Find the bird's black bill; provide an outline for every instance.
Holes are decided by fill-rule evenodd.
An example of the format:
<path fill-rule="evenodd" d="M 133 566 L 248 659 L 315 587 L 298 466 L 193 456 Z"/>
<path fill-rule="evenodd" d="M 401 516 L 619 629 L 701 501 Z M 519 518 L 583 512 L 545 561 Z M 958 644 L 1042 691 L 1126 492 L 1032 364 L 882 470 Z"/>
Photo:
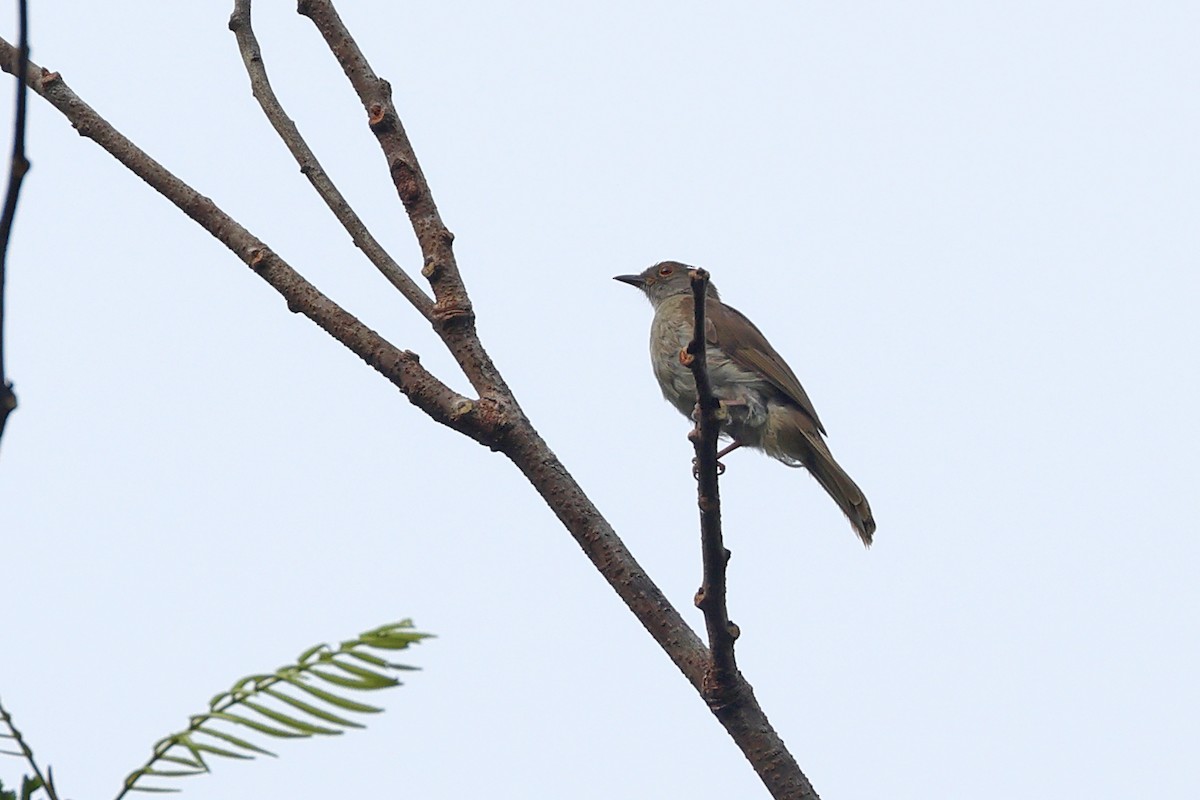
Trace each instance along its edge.
<path fill-rule="evenodd" d="M 643 289 L 645 285 L 644 279 L 639 275 L 618 275 L 613 278 L 614 280 L 628 284 L 640 289 Z"/>

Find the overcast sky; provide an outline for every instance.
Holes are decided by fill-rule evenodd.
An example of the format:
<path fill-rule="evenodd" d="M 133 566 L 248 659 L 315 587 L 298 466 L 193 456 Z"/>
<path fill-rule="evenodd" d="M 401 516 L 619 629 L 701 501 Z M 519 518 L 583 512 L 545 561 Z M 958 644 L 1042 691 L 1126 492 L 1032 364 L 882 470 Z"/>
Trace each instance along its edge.
<path fill-rule="evenodd" d="M 648 365 L 646 300 L 610 278 L 668 258 L 708 267 L 725 300 L 749 315 L 794 367 L 826 425 L 832 452 L 867 493 L 879 525 L 869 552 L 810 476 L 748 451 L 730 455 L 722 486 L 739 665 L 801 766 L 824 798 L 1194 798 L 1199 737 L 1197 419 L 1200 274 L 1200 7 L 1193 2 L 387 3 L 341 0 L 339 9 L 395 98 L 450 229 L 486 343 L 528 414 L 656 581 L 698 629 L 699 540 L 686 420 L 662 400 Z M 764 798 L 760 782 L 699 699 L 507 461 L 423 417 L 396 390 L 301 316 L 198 227 L 32 96 L 28 175 L 10 255 L 6 357 L 20 400 L 0 447 L 0 694 L 66 797 L 108 799 L 151 747 L 239 677 L 280 666 L 306 647 L 408 616 L 438 637 L 401 656 L 422 669 L 380 699 L 388 712 L 337 741 L 280 743 L 278 761 L 217 764 L 213 775 L 183 781 L 187 798 Z M 32 2 L 34 55 L 144 149 L 236 217 L 332 297 L 459 389 L 468 388 L 428 327 L 362 258 L 316 197 L 254 103 L 227 21 L 233 2 Z M 273 84 L 330 173 L 402 264 L 416 274 L 421 258 L 360 105 L 314 29 L 289 3 L 258 2 L 257 27 Z M 4 759 L 0 779 L 15 781 L 21 763 Z"/>

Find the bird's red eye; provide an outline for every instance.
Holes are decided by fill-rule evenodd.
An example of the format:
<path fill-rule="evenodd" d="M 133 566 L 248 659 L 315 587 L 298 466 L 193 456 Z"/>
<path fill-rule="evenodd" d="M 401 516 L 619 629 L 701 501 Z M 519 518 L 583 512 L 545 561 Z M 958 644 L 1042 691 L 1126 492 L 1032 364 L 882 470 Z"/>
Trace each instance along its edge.
<path fill-rule="evenodd" d="M 673 268 L 669 266 L 661 266 L 658 271 L 660 276 L 667 276 L 673 273 Z"/>

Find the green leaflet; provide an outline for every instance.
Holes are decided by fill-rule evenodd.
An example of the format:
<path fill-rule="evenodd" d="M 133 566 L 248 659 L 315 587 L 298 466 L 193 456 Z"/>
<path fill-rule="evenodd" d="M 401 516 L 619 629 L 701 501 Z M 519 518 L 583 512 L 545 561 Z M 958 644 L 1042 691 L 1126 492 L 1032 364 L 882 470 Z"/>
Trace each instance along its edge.
<path fill-rule="evenodd" d="M 210 717 L 248 727 L 262 734 L 278 738 L 305 738 L 310 734 L 299 733 L 272 727 L 268 725 L 246 717 L 228 712 L 214 712 Z"/>
<path fill-rule="evenodd" d="M 205 770 L 160 770 L 152 768 L 148 768 L 143 770 L 141 774 L 154 776 L 177 777 L 194 775 L 199 774 L 203 774 Z"/>
<path fill-rule="evenodd" d="M 360 660 L 378 667 L 387 667 L 391 666 L 389 661 L 371 653 L 355 650 L 350 650 L 343 653 L 343 654 Z"/>
<path fill-rule="evenodd" d="M 380 713 L 384 709 L 349 700 L 297 679 L 282 678 L 288 683 L 320 699 L 346 710 L 362 713 Z"/>
<path fill-rule="evenodd" d="M 215 729 L 204 728 L 196 730 L 197 732 L 206 734 L 253 752 L 273 757 L 277 757 L 275 753 L 258 746 L 225 731 Z"/>
<path fill-rule="evenodd" d="M 127 790 L 148 793 L 177 793 L 181 791 L 181 789 L 164 787 L 142 786 L 130 786 Z"/>
<path fill-rule="evenodd" d="M 301 653 L 297 660 L 297 663 L 304 664 L 308 662 L 314 654 L 323 650 L 328 651 L 328 644 L 318 644 L 308 649 Z"/>
<path fill-rule="evenodd" d="M 320 719 L 346 727 L 363 729 L 364 725 L 338 716 L 328 711 L 298 699 L 292 696 L 271 688 L 264 688 L 263 692 L 291 706 Z"/>
<path fill-rule="evenodd" d="M 204 765 L 191 759 L 173 755 L 163 754 L 158 756 L 157 760 L 187 766 L 202 771 L 207 771 Z"/>
<path fill-rule="evenodd" d="M 398 685 L 399 681 L 380 672 L 372 670 L 350 663 L 331 659 L 326 663 L 338 668 L 364 681 L 372 684 L 374 688 L 381 688 Z"/>
<path fill-rule="evenodd" d="M 350 679 L 336 674 L 314 669 L 310 670 L 310 673 L 332 684 L 346 688 L 358 690 L 370 690 L 384 688 L 384 686 L 375 681 Z"/>
<path fill-rule="evenodd" d="M 192 741 L 190 736 L 186 732 L 177 735 L 178 743 L 189 751 L 192 757 L 207 769 L 207 765 L 198 746 Z M 145 767 L 150 767 L 156 759 L 152 759 Z"/>
<path fill-rule="evenodd" d="M 44 786 L 42 779 L 36 776 L 23 776 L 22 782 L 21 795 L 22 800 L 30 800 L 34 792 Z M 47 779 L 51 784 L 51 789 L 54 789 L 52 775 L 47 767 Z"/>
<path fill-rule="evenodd" d="M 339 729 L 335 729 L 308 723 L 264 705 L 247 700 L 243 705 L 274 721 L 308 735 L 339 735 L 344 732 Z"/>
<path fill-rule="evenodd" d="M 252 760 L 253 757 L 223 748 L 205 744 L 197 744 L 196 748 L 201 751 L 215 755 L 242 760 Z M 212 731 L 202 730 L 203 733 L 210 733 Z"/>
<path fill-rule="evenodd" d="M 362 643 L 368 646 L 380 649 L 396 650 L 407 648 L 410 644 L 418 642 L 426 638 L 431 638 L 426 634 L 413 633 L 409 634 L 363 634 Z"/>

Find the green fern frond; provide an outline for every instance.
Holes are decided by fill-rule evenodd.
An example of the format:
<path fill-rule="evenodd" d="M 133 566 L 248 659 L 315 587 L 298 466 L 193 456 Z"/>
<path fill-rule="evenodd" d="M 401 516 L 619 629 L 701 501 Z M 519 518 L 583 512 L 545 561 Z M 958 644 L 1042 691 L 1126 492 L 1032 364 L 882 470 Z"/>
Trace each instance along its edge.
<path fill-rule="evenodd" d="M 155 742 L 150 759 L 127 777 L 117 800 L 130 791 L 158 793 L 175 792 L 180 789 L 159 785 L 156 779 L 184 777 L 209 772 L 209 756 L 245 760 L 261 755 L 276 755 L 254 742 L 230 732 L 229 728 L 276 739 L 306 738 L 318 735 L 340 735 L 344 729 L 364 727 L 362 723 L 346 718 L 342 713 L 379 713 L 383 709 L 357 702 L 319 685 L 325 683 L 338 689 L 371 691 L 401 684 L 389 673 L 417 668 L 392 662 L 369 650 L 393 651 L 402 649 L 431 636 L 414 630 L 410 619 L 372 629 L 353 639 L 341 642 L 336 649 L 326 644 L 316 645 L 302 652 L 295 663 L 278 668 L 274 673 L 249 675 L 210 699 L 208 712 L 190 717 L 188 728 Z M 333 709 L 313 704 L 313 699 L 329 705 Z"/>

